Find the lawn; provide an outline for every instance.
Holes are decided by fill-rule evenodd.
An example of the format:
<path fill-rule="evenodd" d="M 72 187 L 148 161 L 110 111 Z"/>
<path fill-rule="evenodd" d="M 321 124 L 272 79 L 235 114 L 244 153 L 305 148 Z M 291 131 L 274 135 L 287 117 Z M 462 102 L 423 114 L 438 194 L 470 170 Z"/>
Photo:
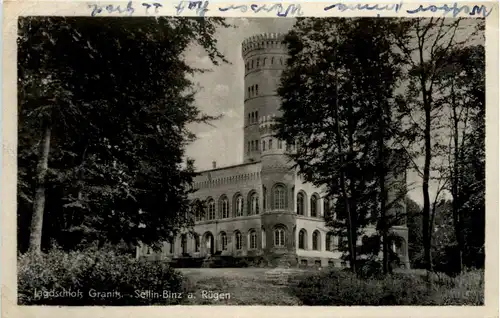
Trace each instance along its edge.
<path fill-rule="evenodd" d="M 296 272 L 303 272 L 300 270 L 294 270 L 287 273 L 267 268 L 190 268 L 188 269 L 179 269 L 188 280 L 187 285 L 188 290 L 194 293 L 196 298 L 186 299 L 188 305 L 199 305 L 203 304 L 218 305 L 300 305 L 301 301 L 290 293 L 289 288 L 284 282 L 288 275 L 292 275 Z M 215 295 L 222 293 L 221 299 L 216 299 Z"/>

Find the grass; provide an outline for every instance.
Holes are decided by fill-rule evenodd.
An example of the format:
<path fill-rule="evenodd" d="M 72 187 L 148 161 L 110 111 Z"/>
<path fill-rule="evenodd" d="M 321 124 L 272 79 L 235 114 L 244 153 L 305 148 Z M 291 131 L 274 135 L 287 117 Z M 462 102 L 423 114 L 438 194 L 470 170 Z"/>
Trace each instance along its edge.
<path fill-rule="evenodd" d="M 425 273 L 416 271 L 406 271 L 397 273 L 392 277 L 388 277 L 384 279 L 371 279 L 361 280 L 346 272 L 335 269 L 319 271 L 312 271 L 294 270 L 290 273 L 282 273 L 278 270 L 265 268 L 199 268 L 195 269 L 180 269 L 186 279 L 185 288 L 194 294 L 196 298 L 185 299 L 187 305 L 316 305 L 331 306 L 364 305 L 482 305 L 484 301 L 484 277 L 482 271 L 467 272 L 456 278 L 452 278 L 444 275 L 432 275 L 432 283 L 427 283 Z M 215 293 L 229 293 L 229 299 L 209 299 L 202 296 L 203 291 Z"/>

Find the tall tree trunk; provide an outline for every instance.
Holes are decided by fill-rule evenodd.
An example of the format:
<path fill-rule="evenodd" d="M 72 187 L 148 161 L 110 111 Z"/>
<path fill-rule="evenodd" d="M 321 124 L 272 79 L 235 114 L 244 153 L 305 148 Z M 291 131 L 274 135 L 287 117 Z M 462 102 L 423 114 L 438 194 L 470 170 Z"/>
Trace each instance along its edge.
<path fill-rule="evenodd" d="M 458 190 L 460 179 L 459 164 L 460 160 L 459 155 L 459 127 L 458 129 L 459 120 L 456 108 L 456 99 L 454 87 L 454 82 L 452 81 L 451 93 L 452 101 L 453 125 L 453 136 L 454 142 L 453 161 L 452 184 L 452 195 L 453 199 L 452 204 L 452 210 L 455 234 L 458 247 L 458 269 L 461 273 L 463 266 L 463 248 L 464 250 L 462 223 L 462 219 L 460 215 L 460 206 L 459 208 L 460 195 Z"/>
<path fill-rule="evenodd" d="M 336 64 L 334 68 L 335 76 L 335 104 L 334 108 L 336 132 L 336 136 L 338 149 L 340 156 L 340 185 L 346 211 L 347 217 L 347 227 L 348 239 L 349 257 L 350 269 L 356 274 L 356 263 L 355 246 L 356 242 L 353 242 L 353 223 L 350 205 L 351 204 L 347 193 L 346 179 L 345 172 L 346 168 L 344 164 L 344 156 L 343 149 L 342 136 L 340 126 L 339 110 L 338 89 L 338 70 Z M 337 52 L 337 47 L 334 50 L 335 57 L 334 58 L 335 64 L 337 60 L 336 56 Z M 338 45 L 338 39 L 336 39 L 336 47 Z"/>
<path fill-rule="evenodd" d="M 389 246 L 388 237 L 388 228 L 386 210 L 386 199 L 387 199 L 385 183 L 386 175 L 384 149 L 384 118 L 383 114 L 380 123 L 380 127 L 378 144 L 379 156 L 378 160 L 379 170 L 379 176 L 380 198 L 380 207 L 381 211 L 380 222 L 380 228 L 382 236 L 383 267 L 383 273 L 388 275 L 389 271 L 389 254 L 388 250 Z"/>
<path fill-rule="evenodd" d="M 424 203 L 423 210 L 423 228 L 424 250 L 424 258 L 425 266 L 426 270 L 431 271 L 432 269 L 431 246 L 431 241 L 432 231 L 430 223 L 430 207 L 429 186 L 430 172 L 431 150 L 431 115 L 430 106 L 425 106 L 425 130 L 424 134 L 425 148 L 425 156 L 423 178 L 423 183 L 422 187 Z"/>
<path fill-rule="evenodd" d="M 44 134 L 40 143 L 36 179 L 36 185 L 35 198 L 33 206 L 33 214 L 31 223 L 30 242 L 30 249 L 32 252 L 41 253 L 42 232 L 43 226 L 43 220 L 45 204 L 46 178 L 48 167 L 48 163 L 50 147 L 51 131 L 51 127 L 47 124 L 44 130 Z"/>

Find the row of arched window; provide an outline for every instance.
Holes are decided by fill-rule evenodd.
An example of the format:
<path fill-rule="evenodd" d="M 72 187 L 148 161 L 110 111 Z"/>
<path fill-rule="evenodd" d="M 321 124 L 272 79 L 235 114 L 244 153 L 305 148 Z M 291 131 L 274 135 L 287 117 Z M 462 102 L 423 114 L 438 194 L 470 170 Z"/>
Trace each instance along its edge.
<path fill-rule="evenodd" d="M 254 96 L 258 96 L 259 94 L 259 88 L 258 84 L 254 85 L 253 85 L 249 87 L 248 88 L 248 98 L 250 98 Z"/>
<path fill-rule="evenodd" d="M 247 239 L 247 243 L 248 249 L 257 249 L 257 232 L 253 229 L 248 232 Z M 243 242 L 244 238 L 241 232 L 238 230 L 233 233 L 233 242 L 235 250 L 243 250 Z M 228 248 L 228 235 L 224 232 L 219 233 L 219 243 L 221 251 L 226 251 Z"/>
<path fill-rule="evenodd" d="M 321 244 L 321 234 L 319 230 L 315 230 L 312 235 L 312 244 L 311 248 L 309 247 L 308 242 L 307 232 L 304 228 L 299 231 L 298 242 L 298 248 L 301 249 L 306 250 L 310 249 L 314 250 L 319 251 L 322 249 Z M 334 235 L 331 233 L 327 233 L 325 241 L 325 251 L 335 251 L 334 239 Z"/>
<path fill-rule="evenodd" d="M 256 151 L 259 151 L 259 144 L 258 140 L 253 140 L 255 141 L 248 141 L 248 153 Z"/>
<path fill-rule="evenodd" d="M 253 59 L 252 60 L 247 62 L 245 66 L 246 71 L 248 71 L 252 70 L 261 66 L 266 66 L 267 63 L 271 63 L 268 65 L 273 65 L 276 63 L 275 62 L 280 65 L 283 65 L 284 61 L 283 62 L 283 57 L 270 57 L 269 62 L 268 61 L 268 57 L 260 58 Z"/>
<path fill-rule="evenodd" d="M 198 210 L 196 216 L 196 221 L 209 220 L 213 220 L 217 218 L 221 219 L 230 218 L 230 206 L 228 197 L 226 195 L 222 195 L 219 199 L 217 212 L 218 211 L 219 215 L 217 217 L 216 210 L 216 201 L 212 198 L 207 199 L 207 211 L 205 216 Z M 259 214 L 259 195 L 254 191 L 249 194 L 248 198 L 246 215 L 255 215 Z M 245 202 L 244 198 L 241 194 L 237 194 L 234 196 L 232 216 L 236 217 L 240 217 L 245 215 Z"/>
<path fill-rule="evenodd" d="M 206 215 L 198 211 L 196 215 L 196 221 L 222 219 L 233 217 L 238 217 L 246 215 L 255 215 L 259 214 L 259 194 L 255 191 L 251 191 L 245 203 L 245 200 L 242 194 L 238 193 L 233 197 L 232 211 L 230 211 L 230 203 L 229 199 L 226 195 L 222 195 L 217 202 L 212 198 L 207 199 L 207 203 Z M 313 193 L 309 201 L 309 213 L 307 213 L 307 195 L 301 190 L 296 197 L 296 212 L 298 215 L 314 217 L 321 217 L 320 208 L 320 199 L 318 194 Z M 272 192 L 271 209 L 276 210 L 282 210 L 287 209 L 287 192 L 285 186 L 278 184 L 273 187 Z M 328 214 L 330 210 L 330 203 L 327 198 L 323 198 L 323 208 L 324 214 Z M 263 202 L 264 210 L 266 207 L 266 201 Z M 264 199 L 266 195 L 266 190 L 264 187 Z"/>
<path fill-rule="evenodd" d="M 250 124 L 259 122 L 258 121 L 258 111 L 255 111 L 248 114 L 248 123 Z"/>

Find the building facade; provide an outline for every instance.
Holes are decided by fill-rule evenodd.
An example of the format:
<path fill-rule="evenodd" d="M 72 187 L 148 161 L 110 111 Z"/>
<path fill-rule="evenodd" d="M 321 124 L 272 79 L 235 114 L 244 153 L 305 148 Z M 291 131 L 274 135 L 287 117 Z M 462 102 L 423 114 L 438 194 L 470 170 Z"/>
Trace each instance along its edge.
<path fill-rule="evenodd" d="M 183 233 L 173 243 L 165 243 L 162 251 L 156 253 L 146 246 L 138 248 L 137 257 L 170 260 L 183 257 L 206 258 L 215 255 L 239 257 L 259 257 L 267 260 L 270 264 L 329 265 L 342 266 L 341 254 L 338 249 L 339 241 L 325 225 L 324 216 L 330 205 L 323 190 L 303 181 L 292 167 L 286 155 L 286 151 L 293 151 L 294 146 L 285 144 L 274 137 L 271 127 L 279 113 L 280 102 L 276 92 L 287 57 L 287 49 L 283 43 L 283 34 L 263 34 L 248 38 L 242 44 L 242 52 L 245 68 L 244 121 L 244 162 L 238 165 L 219 168 L 213 162 L 213 169 L 200 172 L 193 183 L 197 190 L 193 195 L 192 200 L 204 200 L 208 208 L 204 217 L 196 218 L 194 229 L 195 235 Z M 407 240 L 408 231 L 405 224 L 394 228 L 393 232 L 401 237 L 401 244 L 396 248 L 404 264 L 408 265 Z M 401 172 L 393 179 L 406 184 L 406 172 Z M 374 233 L 375 228 L 366 228 L 366 234 Z"/>

